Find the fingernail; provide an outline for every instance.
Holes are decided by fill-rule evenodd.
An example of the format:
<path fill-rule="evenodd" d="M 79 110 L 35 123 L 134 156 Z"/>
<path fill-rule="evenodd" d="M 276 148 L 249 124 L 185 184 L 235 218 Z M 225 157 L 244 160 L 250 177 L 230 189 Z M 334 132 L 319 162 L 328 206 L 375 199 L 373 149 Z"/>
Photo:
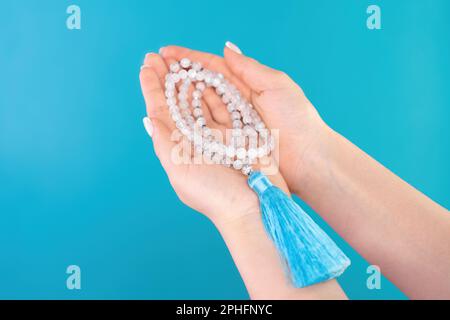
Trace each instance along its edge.
<path fill-rule="evenodd" d="M 148 117 L 144 117 L 143 119 L 143 123 L 146 130 L 149 136 L 152 137 L 153 133 L 153 126 L 150 119 Z"/>
<path fill-rule="evenodd" d="M 164 51 L 164 48 L 166 47 L 161 47 L 159 50 L 159 54 L 162 55 Z"/>
<path fill-rule="evenodd" d="M 143 65 L 145 65 L 149 66 L 148 62 L 147 61 L 149 58 L 151 54 L 155 54 L 153 52 L 149 52 L 148 54 L 147 52 L 144 58 Z"/>
<path fill-rule="evenodd" d="M 242 52 L 236 45 L 229 41 L 228 41 L 225 43 L 226 47 L 227 47 L 233 51 L 239 54 L 242 54 Z"/>
<path fill-rule="evenodd" d="M 145 65 L 145 64 L 140 67 L 141 70 L 145 68 L 150 68 L 150 66 L 149 65 Z"/>

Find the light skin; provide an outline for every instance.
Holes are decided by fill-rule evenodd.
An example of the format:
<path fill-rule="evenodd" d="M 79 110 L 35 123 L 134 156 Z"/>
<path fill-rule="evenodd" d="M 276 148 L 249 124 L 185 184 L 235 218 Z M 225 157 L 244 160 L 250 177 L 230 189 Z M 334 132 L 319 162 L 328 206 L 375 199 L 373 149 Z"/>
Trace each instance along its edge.
<path fill-rule="evenodd" d="M 407 184 L 324 123 L 299 86 L 285 74 L 265 66 L 242 54 L 236 46 L 228 44 L 222 57 L 174 46 L 165 47 L 157 54 L 147 54 L 140 76 L 142 89 L 153 131 L 152 135 L 154 147 L 176 193 L 184 203 L 207 216 L 216 226 L 224 238 L 252 298 L 257 299 L 346 299 L 345 295 L 335 280 L 301 289 L 294 288 L 286 277 L 279 257 L 262 224 L 256 196 L 248 187 L 245 176 L 231 169 L 216 165 L 175 165 L 171 159 L 171 151 L 176 143 L 170 139 L 174 126 L 165 104 L 163 82 L 170 63 L 185 57 L 202 63 L 204 67 L 223 73 L 256 108 L 269 128 L 279 129 L 279 162 L 281 174 L 271 176 L 271 180 L 283 190 L 297 194 L 319 214 L 356 250 L 372 264 L 378 265 L 383 273 L 410 298 L 450 298 L 450 217 L 449 212 Z M 228 114 L 223 104 L 212 94 L 205 94 L 204 98 L 207 105 L 205 118 L 210 126 L 222 129 L 230 126 Z M 228 188 L 217 188 L 217 181 L 222 184 Z"/>

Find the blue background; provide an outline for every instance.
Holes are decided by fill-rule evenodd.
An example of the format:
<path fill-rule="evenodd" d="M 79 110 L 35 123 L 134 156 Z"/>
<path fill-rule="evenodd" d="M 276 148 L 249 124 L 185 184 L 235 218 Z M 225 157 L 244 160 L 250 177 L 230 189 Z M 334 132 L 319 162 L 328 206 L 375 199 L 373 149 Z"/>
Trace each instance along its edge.
<path fill-rule="evenodd" d="M 450 73 L 450 2 L 446 0 L 347 1 L 124 1 L 32 1 L 2 0 L 0 9 L 0 298 L 103 298 L 107 299 L 248 298 L 245 287 L 219 234 L 207 219 L 184 206 L 174 194 L 154 153 L 141 121 L 145 111 L 138 80 L 139 68 L 146 53 L 168 44 L 177 44 L 220 54 L 225 40 L 234 41 L 248 54 L 267 64 L 288 72 L 303 88 L 328 123 L 407 181 L 444 206 L 449 207 L 448 127 L 450 94 L 448 88 Z M 381 290 L 368 290 L 366 284 L 368 263 L 326 227 L 351 257 L 353 265 L 339 280 L 349 297 L 355 299 L 406 298 L 384 278 Z M 366 28 L 366 9 L 369 4 L 378 4 L 382 11 L 382 30 L 371 31 Z M 82 290 L 66 289 L 66 267 L 72 264 L 80 265 L 82 272 Z M 66 29 L 66 7 L 71 4 L 80 5 L 82 14 L 82 30 Z"/>

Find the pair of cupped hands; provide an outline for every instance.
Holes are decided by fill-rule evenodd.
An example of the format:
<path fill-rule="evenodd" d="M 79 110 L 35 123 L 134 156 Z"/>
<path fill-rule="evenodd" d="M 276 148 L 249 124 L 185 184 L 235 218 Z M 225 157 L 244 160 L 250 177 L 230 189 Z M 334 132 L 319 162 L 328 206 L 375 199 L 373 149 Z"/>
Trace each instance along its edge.
<path fill-rule="evenodd" d="M 266 66 L 251 58 L 244 55 L 236 45 L 227 42 L 224 47 L 224 57 L 176 46 L 162 47 L 158 53 L 148 53 L 140 72 L 140 80 L 149 119 L 144 119 L 145 126 L 152 138 L 155 152 L 168 176 L 171 184 L 181 201 L 190 207 L 204 214 L 216 224 L 224 224 L 259 215 L 259 206 L 257 197 L 247 184 L 247 177 L 239 171 L 216 164 L 179 164 L 172 161 L 171 152 L 178 142 L 171 139 L 172 133 L 176 128 L 166 104 L 164 83 L 166 75 L 169 71 L 169 65 L 186 57 L 194 62 L 200 62 L 204 68 L 219 72 L 239 89 L 241 93 L 256 109 L 269 129 L 279 129 L 278 154 L 276 161 L 280 170 L 268 178 L 287 193 L 298 193 L 299 187 L 306 182 L 308 173 L 303 170 L 304 162 L 315 153 L 326 138 L 329 130 L 314 107 L 308 100 L 299 86 L 285 73 Z M 209 127 L 218 129 L 231 128 L 231 121 L 225 106 L 215 92 L 206 90 L 203 99 L 204 116 Z"/>

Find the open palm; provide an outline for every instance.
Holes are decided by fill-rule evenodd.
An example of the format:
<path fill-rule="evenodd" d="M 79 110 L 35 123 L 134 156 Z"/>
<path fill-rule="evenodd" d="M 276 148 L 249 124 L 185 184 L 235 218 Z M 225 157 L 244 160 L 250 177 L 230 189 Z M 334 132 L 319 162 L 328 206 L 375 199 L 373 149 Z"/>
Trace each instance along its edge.
<path fill-rule="evenodd" d="M 167 107 L 163 87 L 165 76 L 168 72 L 168 65 L 184 57 L 200 62 L 204 67 L 221 73 L 239 88 L 246 98 L 251 99 L 251 91 L 237 77 L 233 75 L 225 64 L 223 59 L 205 53 L 201 53 L 178 47 L 166 47 L 162 55 L 156 54 L 148 54 L 140 74 L 141 85 L 147 108 L 147 112 L 155 130 L 152 136 L 156 153 L 164 168 L 174 189 L 181 200 L 189 206 L 215 220 L 234 220 L 240 216 L 250 214 L 258 211 L 258 202 L 256 196 L 247 184 L 246 177 L 238 171 L 215 164 L 197 164 L 193 163 L 181 164 L 175 162 L 173 155 L 179 145 L 177 141 L 172 141 L 173 133 L 176 129 Z M 219 97 L 210 90 L 206 90 L 203 97 L 204 101 L 203 109 L 205 118 L 209 127 L 223 130 L 231 126 L 229 115 Z M 270 178 L 279 186 L 287 190 L 282 176 L 278 174 Z"/>

